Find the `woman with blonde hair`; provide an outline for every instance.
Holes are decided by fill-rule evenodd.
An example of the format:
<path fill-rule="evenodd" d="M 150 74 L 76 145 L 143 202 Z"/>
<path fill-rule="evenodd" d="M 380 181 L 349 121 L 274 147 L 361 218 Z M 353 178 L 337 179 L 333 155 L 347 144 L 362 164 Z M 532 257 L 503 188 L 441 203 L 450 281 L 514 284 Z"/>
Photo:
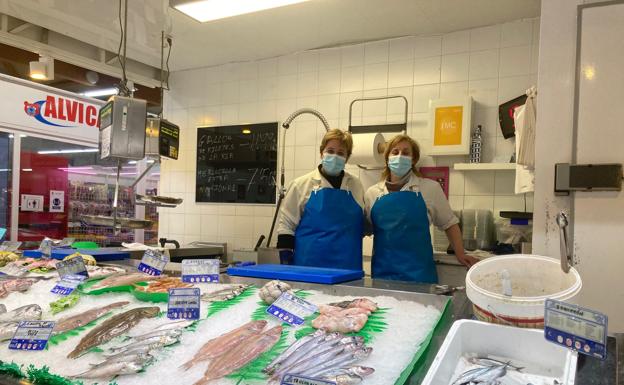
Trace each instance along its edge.
<path fill-rule="evenodd" d="M 333 128 L 325 134 L 320 145 L 321 163 L 315 170 L 294 180 L 289 187 L 281 207 L 277 232 L 281 258 L 298 265 L 362 270 L 362 239 L 364 231 L 364 199 L 363 188 L 359 179 L 344 170 L 345 164 L 352 153 L 353 141 L 350 133 Z"/>
<path fill-rule="evenodd" d="M 430 283 L 437 283 L 437 275 L 433 257 L 433 251 L 429 228 L 430 223 L 445 231 L 454 249 L 457 260 L 468 267 L 478 260 L 465 254 L 457 217 L 453 213 L 447 200 L 439 184 L 432 180 L 420 177 L 416 167 L 420 157 L 419 145 L 407 135 L 398 135 L 388 142 L 385 154 L 386 166 L 382 174 L 383 180 L 369 188 L 365 195 L 366 216 L 372 226 L 373 236 L 372 278 Z"/>

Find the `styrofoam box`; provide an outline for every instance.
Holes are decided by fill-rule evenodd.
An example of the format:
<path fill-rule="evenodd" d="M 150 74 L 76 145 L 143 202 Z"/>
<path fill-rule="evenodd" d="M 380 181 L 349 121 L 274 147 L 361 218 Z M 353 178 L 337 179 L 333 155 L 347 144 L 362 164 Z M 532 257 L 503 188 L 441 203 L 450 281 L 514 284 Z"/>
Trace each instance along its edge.
<path fill-rule="evenodd" d="M 526 376 L 526 380 L 536 385 L 547 383 L 550 385 L 556 379 L 566 385 L 574 385 L 577 357 L 577 353 L 556 345 L 545 340 L 543 330 L 519 328 L 492 324 L 479 321 L 467 320 L 455 321 L 451 328 L 421 385 L 450 385 L 465 368 L 459 368 L 463 357 L 474 356 L 495 358 L 524 368 L 520 373 L 509 371 L 507 376 Z M 509 383 L 520 383 L 520 380 Z"/>

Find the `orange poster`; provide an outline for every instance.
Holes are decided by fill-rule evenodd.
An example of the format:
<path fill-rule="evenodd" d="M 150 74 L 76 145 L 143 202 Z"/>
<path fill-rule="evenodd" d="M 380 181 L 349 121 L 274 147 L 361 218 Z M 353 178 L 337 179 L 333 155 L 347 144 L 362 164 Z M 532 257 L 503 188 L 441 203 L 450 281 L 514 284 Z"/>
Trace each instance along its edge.
<path fill-rule="evenodd" d="M 462 122 L 463 106 L 450 106 L 446 107 L 439 107 L 435 109 L 435 121 L 434 138 L 433 142 L 434 146 L 453 145 L 460 145 L 462 142 Z"/>

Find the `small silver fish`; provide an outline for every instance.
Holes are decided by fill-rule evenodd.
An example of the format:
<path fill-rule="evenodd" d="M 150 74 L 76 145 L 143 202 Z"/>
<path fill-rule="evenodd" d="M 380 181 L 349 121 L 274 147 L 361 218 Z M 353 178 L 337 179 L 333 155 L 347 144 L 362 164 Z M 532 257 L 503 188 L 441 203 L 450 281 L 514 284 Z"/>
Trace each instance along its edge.
<path fill-rule="evenodd" d="M 115 354 L 104 354 L 104 357 L 108 358 L 104 361 L 107 361 L 111 359 L 117 359 L 121 357 L 127 356 L 145 354 L 149 354 L 152 350 L 156 349 L 155 348 L 148 345 L 145 345 L 137 347 Z M 159 346 L 157 348 L 161 347 L 163 346 Z"/>
<path fill-rule="evenodd" d="M 281 363 L 298 349 L 314 339 L 325 335 L 327 331 L 320 329 L 315 332 L 307 335 L 301 338 L 288 347 L 287 349 L 271 362 L 268 366 L 263 369 L 263 372 L 266 373 L 271 374 Z"/>
<path fill-rule="evenodd" d="M 513 370 L 519 371 L 525 368 L 519 367 L 513 365 L 509 362 L 503 362 L 495 359 L 484 357 L 472 357 L 468 359 L 469 363 L 480 366 L 486 367 L 490 366 L 494 366 L 507 365 L 507 367 Z"/>
<path fill-rule="evenodd" d="M 153 356 L 148 353 L 144 352 L 138 352 L 140 353 L 125 354 L 114 356 L 96 364 L 92 364 L 92 369 L 95 368 L 100 367 L 106 364 L 110 364 L 120 362 L 139 362 L 145 365 L 149 363 L 153 360 Z"/>
<path fill-rule="evenodd" d="M 355 385 L 360 383 L 364 380 L 363 379 L 362 377 L 355 374 L 342 374 L 332 377 L 324 377 L 324 379 L 331 381 L 337 385 Z"/>
<path fill-rule="evenodd" d="M 179 341 L 179 338 L 166 335 L 148 338 L 144 340 L 124 345 L 111 348 L 109 350 L 110 353 L 115 354 L 131 350 L 143 346 L 150 346 L 155 348 L 161 346 L 168 346 L 173 344 Z"/>
<path fill-rule="evenodd" d="M 273 368 L 273 372 L 283 371 L 283 369 L 288 367 L 300 361 L 303 357 L 307 357 L 313 350 L 320 349 L 324 345 L 337 343 L 342 336 L 342 334 L 335 332 L 326 334 L 315 337 L 304 344 L 298 349 L 286 358 L 279 364 L 279 368 Z"/>
<path fill-rule="evenodd" d="M 178 329 L 169 329 L 167 330 L 159 330 L 142 335 L 138 336 L 132 338 L 133 341 L 141 341 L 146 340 L 151 338 L 167 336 L 168 337 L 179 338 L 182 334 L 182 330 Z"/>
<path fill-rule="evenodd" d="M 504 365 L 494 366 L 490 366 L 479 368 L 472 369 L 465 372 L 460 375 L 451 385 L 461 385 L 470 384 L 471 382 L 480 383 L 478 382 L 492 382 L 498 378 L 504 376 L 506 373 L 506 364 Z M 487 381 L 485 379 L 490 379 Z"/>
<path fill-rule="evenodd" d="M 123 361 L 121 362 L 114 362 L 107 364 L 105 364 L 76 375 L 70 376 L 70 378 L 106 379 L 110 379 L 116 376 L 136 373 L 143 369 L 143 365 L 139 362 L 129 361 Z"/>
<path fill-rule="evenodd" d="M 201 300 L 208 302 L 213 302 L 230 300 L 240 295 L 252 285 L 244 284 L 239 285 L 235 285 L 231 287 L 210 293 L 206 293 L 201 296 Z"/>

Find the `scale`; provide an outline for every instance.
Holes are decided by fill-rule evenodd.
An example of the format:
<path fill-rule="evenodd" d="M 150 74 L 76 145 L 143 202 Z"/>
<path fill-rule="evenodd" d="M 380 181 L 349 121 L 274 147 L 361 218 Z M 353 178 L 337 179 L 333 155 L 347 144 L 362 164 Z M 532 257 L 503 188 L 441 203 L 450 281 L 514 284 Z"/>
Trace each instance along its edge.
<path fill-rule="evenodd" d="M 145 229 L 151 227 L 154 222 L 138 218 L 118 218 L 119 182 L 122 162 L 143 160 L 147 157 L 151 162 L 129 187 L 134 188 L 148 173 L 156 164 L 160 164 L 161 158 L 178 160 L 180 127 L 162 118 L 162 109 L 160 117 L 147 117 L 147 101 L 131 97 L 133 87 L 128 87 L 125 70 L 126 56 L 126 34 L 123 34 L 123 53 L 119 56 L 122 64 L 122 79 L 119 86 L 120 94 L 112 96 L 109 100 L 99 111 L 99 152 L 101 160 L 110 160 L 116 163 L 117 169 L 112 211 L 112 216 L 81 215 L 81 219 L 89 225 L 112 227 L 116 235 L 121 228 L 138 229 Z M 136 194 L 135 204 L 144 206 L 175 207 L 182 203 L 183 199 L 158 196 L 149 196 Z M 163 31 L 161 35 L 161 100 L 162 102 L 164 72 L 163 68 L 165 36 Z M 124 23 L 127 25 L 127 11 L 124 16 Z M 171 39 L 167 37 L 167 42 L 171 48 Z M 127 0 L 125 4 L 127 10 Z"/>

